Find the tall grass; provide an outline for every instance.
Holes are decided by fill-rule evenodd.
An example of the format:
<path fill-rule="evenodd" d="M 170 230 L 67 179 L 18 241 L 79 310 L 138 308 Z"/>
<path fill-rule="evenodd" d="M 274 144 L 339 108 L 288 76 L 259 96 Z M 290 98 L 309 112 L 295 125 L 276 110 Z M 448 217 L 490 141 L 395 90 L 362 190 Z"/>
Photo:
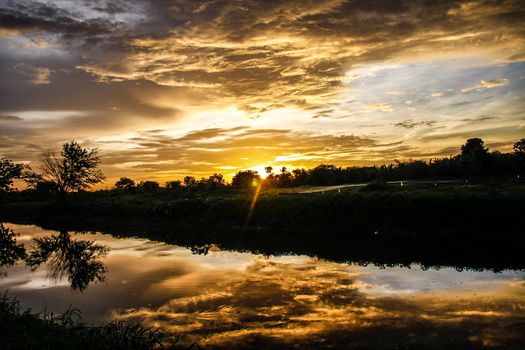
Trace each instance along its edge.
<path fill-rule="evenodd" d="M 81 322 L 81 314 L 79 310 L 71 307 L 61 314 L 55 314 L 44 311 L 40 313 L 32 313 L 30 309 L 22 310 L 19 301 L 4 294 L 0 299 L 0 349 L 7 350 L 34 349 L 50 350 L 61 349 L 82 349 L 121 350 L 136 349 L 140 350 L 159 349 L 175 349 L 179 339 L 179 335 L 174 335 L 157 328 L 149 328 L 139 324 L 130 325 L 118 320 L 99 326 L 89 326 Z"/>

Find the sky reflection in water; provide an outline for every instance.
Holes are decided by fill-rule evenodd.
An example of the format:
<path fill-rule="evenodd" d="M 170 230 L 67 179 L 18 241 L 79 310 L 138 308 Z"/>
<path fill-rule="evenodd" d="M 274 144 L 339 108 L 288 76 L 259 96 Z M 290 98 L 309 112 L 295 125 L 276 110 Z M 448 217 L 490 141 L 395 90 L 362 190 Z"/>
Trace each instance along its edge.
<path fill-rule="evenodd" d="M 202 345 L 231 348 L 253 345 L 278 348 L 289 345 L 316 346 L 356 346 L 363 344 L 375 348 L 422 344 L 462 348 L 474 347 L 511 348 L 525 341 L 525 271 L 490 272 L 459 271 L 449 268 L 425 271 L 415 265 L 410 268 L 378 268 L 334 263 L 303 256 L 267 257 L 249 254 L 221 251 L 213 246 L 207 255 L 195 255 L 188 249 L 141 239 L 116 239 L 108 235 L 97 234 L 73 234 L 75 239 L 94 240 L 110 249 L 104 260 L 107 270 L 104 282 L 91 284 L 82 292 L 72 290 L 67 280 L 50 280 L 43 265 L 34 272 L 20 264 L 6 270 L 7 274 L 0 281 L 0 288 L 21 299 L 25 306 L 41 311 L 44 306 L 53 311 L 64 311 L 70 304 L 81 309 L 84 322 L 98 322 L 115 318 L 133 320 L 187 334 L 186 341 L 203 336 Z M 19 234 L 18 241 L 29 245 L 32 237 L 57 233 L 34 227 L 9 224 Z"/>

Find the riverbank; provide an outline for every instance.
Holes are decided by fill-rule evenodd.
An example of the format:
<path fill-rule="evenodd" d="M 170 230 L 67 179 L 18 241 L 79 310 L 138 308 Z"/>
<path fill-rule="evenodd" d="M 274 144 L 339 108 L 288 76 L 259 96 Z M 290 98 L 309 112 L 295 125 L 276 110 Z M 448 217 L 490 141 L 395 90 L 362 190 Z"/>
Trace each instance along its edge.
<path fill-rule="evenodd" d="M 103 325 L 93 326 L 80 323 L 81 315 L 79 309 L 71 308 L 60 314 L 44 313 L 35 313 L 30 310 L 23 310 L 17 300 L 4 294 L 0 299 L 0 321 L 2 325 L 0 332 L 0 348 L 5 350 L 30 349 L 106 349 L 117 350 L 137 349 L 146 350 L 162 348 L 166 344 L 173 344 L 173 349 L 178 336 L 167 333 L 160 329 L 147 328 L 139 324 L 127 324 L 121 321 L 114 321 Z"/>
<path fill-rule="evenodd" d="M 511 268 L 525 268 L 525 263 L 519 248 L 525 241 L 522 229 L 525 225 L 525 218 L 522 214 L 525 201 L 525 186 L 521 184 L 479 185 L 408 189 L 397 187 L 368 191 L 352 189 L 322 193 L 292 194 L 267 193 L 259 196 L 252 208 L 253 193 L 236 193 L 228 192 L 199 196 L 192 195 L 176 196 L 166 192 L 145 194 L 75 193 L 62 200 L 37 200 L 14 196 L 1 204 L 1 220 L 22 223 L 31 223 L 58 230 L 96 230 L 119 235 L 141 236 L 170 243 L 192 247 L 215 243 L 226 249 L 256 252 L 275 255 L 291 253 L 311 255 L 336 261 L 371 262 L 379 264 L 409 264 L 415 262 L 431 265 L 461 266 L 498 269 Z"/>

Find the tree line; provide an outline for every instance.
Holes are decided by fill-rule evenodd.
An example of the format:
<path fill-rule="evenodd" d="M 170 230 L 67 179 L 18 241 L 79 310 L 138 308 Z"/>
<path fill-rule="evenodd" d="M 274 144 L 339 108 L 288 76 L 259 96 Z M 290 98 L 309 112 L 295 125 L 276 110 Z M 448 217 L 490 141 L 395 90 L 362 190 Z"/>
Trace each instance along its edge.
<path fill-rule="evenodd" d="M 427 162 L 422 160 L 395 161 L 393 164 L 377 166 L 353 166 L 344 168 L 329 164 L 323 164 L 311 169 L 294 169 L 290 171 L 284 166 L 276 173 L 271 165 L 265 168 L 267 178 L 263 179 L 257 171 L 243 170 L 236 173 L 233 177 L 231 183 L 227 183 L 222 174 L 214 174 L 206 178 L 197 179 L 191 175 L 179 180 L 165 182 L 165 189 L 177 192 L 206 192 L 230 188 L 252 188 L 261 185 L 267 187 L 290 187 L 310 185 L 316 186 L 368 182 L 377 180 L 390 181 L 429 178 L 453 178 L 503 176 L 515 176 L 518 180 L 525 172 L 525 138 L 515 143 L 512 152 L 504 153 L 489 150 L 481 138 L 470 138 L 460 148 L 460 153 L 454 156 L 432 159 Z M 0 191 L 5 192 L 11 190 L 15 179 L 25 180 L 29 191 L 52 193 L 65 193 L 86 190 L 106 179 L 99 167 L 101 159 L 98 150 L 85 148 L 75 141 L 62 144 L 61 152 L 44 152 L 40 158 L 40 172 L 33 171 L 29 166 L 15 163 L 5 158 L 0 158 Z M 122 177 L 114 185 L 113 190 L 123 192 L 152 192 L 161 189 L 160 183 L 153 181 L 142 181 L 138 183 L 127 177 Z"/>
<path fill-rule="evenodd" d="M 502 153 L 498 151 L 490 151 L 485 145 L 483 140 L 479 138 L 470 138 L 461 147 L 459 155 L 441 158 L 431 159 L 427 162 L 422 160 L 395 161 L 393 164 L 377 166 L 353 166 L 344 168 L 333 165 L 322 164 L 312 169 L 295 169 L 290 172 L 284 166 L 277 175 L 273 173 L 273 168 L 266 167 L 267 176 L 265 180 L 269 186 L 282 187 L 291 187 L 307 185 L 334 185 L 352 183 L 370 182 L 375 180 L 392 181 L 429 178 L 454 178 L 500 176 L 504 175 L 515 176 L 519 179 L 520 174 L 525 173 L 525 138 L 515 143 L 511 153 Z"/>

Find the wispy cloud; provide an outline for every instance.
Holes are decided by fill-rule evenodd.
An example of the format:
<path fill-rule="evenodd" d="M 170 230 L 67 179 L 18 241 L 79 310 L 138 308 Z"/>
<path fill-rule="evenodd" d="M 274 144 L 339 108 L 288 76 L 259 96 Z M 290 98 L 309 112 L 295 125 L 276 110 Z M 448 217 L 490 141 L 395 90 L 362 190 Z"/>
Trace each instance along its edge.
<path fill-rule="evenodd" d="M 488 89 L 505 86 L 506 85 L 510 82 L 508 79 L 504 78 L 496 80 L 483 80 L 471 87 L 465 88 L 460 91 L 463 93 L 468 93 L 474 91 L 478 91 L 484 89 Z"/>
<path fill-rule="evenodd" d="M 34 67 L 33 65 L 26 63 L 19 63 L 14 66 L 15 70 L 30 79 L 26 80 L 35 85 L 49 84 L 52 71 L 48 68 L 44 67 Z"/>

